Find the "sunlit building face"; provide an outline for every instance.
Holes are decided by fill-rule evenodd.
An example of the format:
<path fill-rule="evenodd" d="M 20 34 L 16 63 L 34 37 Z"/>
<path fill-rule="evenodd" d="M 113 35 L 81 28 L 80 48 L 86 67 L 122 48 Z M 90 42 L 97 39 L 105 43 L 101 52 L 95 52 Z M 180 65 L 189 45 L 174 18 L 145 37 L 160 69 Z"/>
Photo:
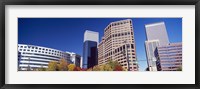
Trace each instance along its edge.
<path fill-rule="evenodd" d="M 128 69 L 128 68 L 132 71 L 138 71 L 138 67 L 136 57 L 135 44 L 133 28 L 132 24 L 132 20 L 128 19 L 124 20 L 112 22 L 104 29 L 104 35 L 101 40 L 101 41 L 98 46 L 98 65 L 106 64 L 110 60 L 116 61 L 121 64 L 121 65 L 124 69 Z"/>

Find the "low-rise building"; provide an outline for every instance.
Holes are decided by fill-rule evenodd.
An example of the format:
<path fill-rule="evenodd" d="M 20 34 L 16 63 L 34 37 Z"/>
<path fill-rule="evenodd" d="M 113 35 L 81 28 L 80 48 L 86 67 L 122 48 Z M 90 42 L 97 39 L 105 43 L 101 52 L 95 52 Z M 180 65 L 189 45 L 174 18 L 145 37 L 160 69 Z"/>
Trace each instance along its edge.
<path fill-rule="evenodd" d="M 157 53 L 158 51 L 157 55 L 158 53 L 157 58 L 158 56 L 157 65 L 159 67 L 157 67 L 159 71 L 176 71 L 180 68 L 182 68 L 182 43 L 170 43 L 170 44 L 163 46 L 161 46 L 157 47 Z"/>

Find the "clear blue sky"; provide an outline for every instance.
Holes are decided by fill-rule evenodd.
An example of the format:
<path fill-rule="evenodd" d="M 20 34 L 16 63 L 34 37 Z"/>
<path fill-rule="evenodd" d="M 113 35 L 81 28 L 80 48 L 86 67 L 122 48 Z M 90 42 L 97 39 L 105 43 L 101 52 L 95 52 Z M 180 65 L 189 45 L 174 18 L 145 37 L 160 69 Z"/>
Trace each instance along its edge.
<path fill-rule="evenodd" d="M 139 63 L 140 71 L 144 71 L 147 66 L 146 56 L 144 42 L 146 39 L 145 29 L 144 25 L 146 24 L 164 21 L 167 29 L 168 35 L 170 42 L 182 42 L 182 18 L 19 18 L 18 21 L 18 43 L 21 44 L 28 44 L 42 46 L 56 49 L 64 51 L 74 52 L 78 54 L 82 55 L 83 47 L 83 41 L 84 31 L 88 29 L 94 31 L 99 32 L 100 37 L 99 38 L 100 40 L 103 35 L 104 28 L 111 22 L 126 19 L 132 19 L 136 44 L 136 49 L 138 61 Z"/>

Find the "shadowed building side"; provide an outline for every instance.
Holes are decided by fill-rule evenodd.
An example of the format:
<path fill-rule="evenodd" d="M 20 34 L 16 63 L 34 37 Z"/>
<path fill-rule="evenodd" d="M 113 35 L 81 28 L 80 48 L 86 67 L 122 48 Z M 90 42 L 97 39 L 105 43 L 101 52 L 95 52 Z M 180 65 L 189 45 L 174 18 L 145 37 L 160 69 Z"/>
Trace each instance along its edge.
<path fill-rule="evenodd" d="M 155 52 L 157 47 L 159 46 L 159 41 L 157 40 L 152 40 L 150 41 L 145 41 L 146 52 L 147 56 L 147 60 L 148 64 L 147 62 L 149 69 L 149 71 L 157 71 L 156 58 L 157 60 Z"/>

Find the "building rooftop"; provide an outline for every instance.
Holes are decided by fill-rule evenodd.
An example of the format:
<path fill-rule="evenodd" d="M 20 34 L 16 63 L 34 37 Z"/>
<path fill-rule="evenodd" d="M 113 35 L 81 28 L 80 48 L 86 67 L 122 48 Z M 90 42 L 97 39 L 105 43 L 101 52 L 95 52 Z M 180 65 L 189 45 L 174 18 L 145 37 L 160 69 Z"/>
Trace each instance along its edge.
<path fill-rule="evenodd" d="M 163 22 L 157 22 L 155 23 L 145 24 L 145 27 L 158 26 L 156 25 L 166 24 Z"/>

